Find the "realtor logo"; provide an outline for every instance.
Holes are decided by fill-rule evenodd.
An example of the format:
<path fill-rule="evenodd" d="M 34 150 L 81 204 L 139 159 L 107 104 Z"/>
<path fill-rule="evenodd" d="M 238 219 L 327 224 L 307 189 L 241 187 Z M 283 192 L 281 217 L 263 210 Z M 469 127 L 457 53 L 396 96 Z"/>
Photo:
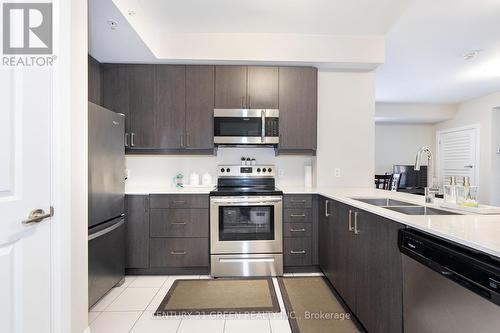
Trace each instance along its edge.
<path fill-rule="evenodd" d="M 52 54 L 53 49 L 52 28 L 52 3 L 3 3 L 3 55 Z"/>

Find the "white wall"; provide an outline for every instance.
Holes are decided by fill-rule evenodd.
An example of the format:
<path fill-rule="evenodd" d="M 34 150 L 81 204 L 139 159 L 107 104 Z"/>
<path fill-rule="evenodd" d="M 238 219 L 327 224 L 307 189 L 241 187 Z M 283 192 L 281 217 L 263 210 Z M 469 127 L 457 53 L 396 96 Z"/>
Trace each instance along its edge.
<path fill-rule="evenodd" d="M 456 105 L 450 104 L 411 103 L 376 103 L 376 119 L 377 123 L 413 123 L 422 124 L 426 123 L 431 124 L 452 119 L 456 116 Z"/>
<path fill-rule="evenodd" d="M 436 129 L 439 130 L 454 128 L 475 124 L 480 124 L 480 166 L 479 173 L 480 201 L 486 204 L 494 202 L 498 202 L 498 197 L 494 197 L 492 190 L 492 184 L 491 179 L 493 173 L 498 173 L 498 170 L 493 170 L 492 165 L 493 157 L 495 154 L 492 143 L 492 132 L 499 131 L 499 127 L 493 128 L 493 109 L 500 106 L 500 92 L 498 92 L 462 103 L 457 106 L 457 113 L 454 119 L 437 124 Z"/>
<path fill-rule="evenodd" d="M 497 151 L 500 150 L 500 108 L 495 108 L 493 111 L 492 124 L 491 122 L 492 130 L 492 151 L 491 174 L 491 196 L 490 203 L 495 206 L 500 206 L 500 153 Z"/>
<path fill-rule="evenodd" d="M 436 151 L 436 139 L 435 126 L 432 124 L 376 124 L 375 129 L 375 172 L 378 174 L 383 174 L 386 172 L 392 173 L 392 166 L 396 164 L 403 164 L 410 165 L 414 164 L 416 152 L 423 146 L 427 146 L 431 147 L 432 151 Z"/>
<path fill-rule="evenodd" d="M 307 165 L 312 165 L 312 157 L 308 156 L 276 156 L 273 148 L 219 148 L 217 156 L 186 156 L 180 155 L 148 156 L 138 155 L 134 156 L 126 155 L 126 165 L 129 172 L 129 178 L 127 182 L 127 190 L 140 187 L 153 187 L 171 186 L 173 177 L 179 173 L 183 173 L 187 182 L 191 172 L 196 172 L 201 175 L 206 172 L 211 173 L 214 180 L 217 174 L 217 165 L 222 164 L 239 164 L 241 156 L 256 158 L 257 164 L 269 164 L 276 165 L 277 169 L 283 171 L 283 176 L 278 176 L 277 181 L 277 186 L 293 187 L 297 186 L 301 187 L 304 186 L 304 167 Z"/>
<path fill-rule="evenodd" d="M 320 70 L 318 74 L 318 142 L 317 155 L 315 159 L 316 184 L 320 186 L 345 187 L 373 187 L 375 148 L 375 104 L 374 100 L 375 88 L 374 73 L 346 72 L 335 72 Z M 340 168 L 340 177 L 334 177 L 334 168 Z"/>

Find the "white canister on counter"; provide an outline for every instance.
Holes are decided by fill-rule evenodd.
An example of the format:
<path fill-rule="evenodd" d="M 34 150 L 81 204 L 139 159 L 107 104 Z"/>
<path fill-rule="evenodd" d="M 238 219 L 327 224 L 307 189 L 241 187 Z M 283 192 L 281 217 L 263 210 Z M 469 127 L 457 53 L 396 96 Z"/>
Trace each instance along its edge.
<path fill-rule="evenodd" d="M 205 186 L 211 186 L 212 184 L 212 177 L 210 173 L 207 172 L 203 174 L 202 179 L 202 185 Z"/>
<path fill-rule="evenodd" d="M 190 185 L 193 186 L 198 186 L 200 183 L 200 175 L 195 172 L 194 172 L 190 174 Z"/>

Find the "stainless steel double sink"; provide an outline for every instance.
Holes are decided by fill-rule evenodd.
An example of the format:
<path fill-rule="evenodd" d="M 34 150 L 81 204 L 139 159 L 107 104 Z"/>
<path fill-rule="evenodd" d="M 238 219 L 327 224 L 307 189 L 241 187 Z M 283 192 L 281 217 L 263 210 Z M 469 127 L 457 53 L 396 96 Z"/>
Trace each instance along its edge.
<path fill-rule="evenodd" d="M 460 214 L 453 212 L 448 211 L 434 208 L 422 206 L 415 204 L 403 201 L 387 198 L 352 198 L 352 199 L 387 209 L 408 215 L 460 215 Z"/>

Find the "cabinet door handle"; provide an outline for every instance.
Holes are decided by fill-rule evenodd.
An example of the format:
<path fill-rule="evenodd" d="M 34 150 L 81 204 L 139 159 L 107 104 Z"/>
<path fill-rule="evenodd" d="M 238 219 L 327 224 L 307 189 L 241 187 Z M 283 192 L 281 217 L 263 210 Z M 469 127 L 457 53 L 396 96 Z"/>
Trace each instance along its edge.
<path fill-rule="evenodd" d="M 328 217 L 330 216 L 329 209 L 329 205 L 330 201 L 329 200 L 325 200 L 325 216 Z"/>
<path fill-rule="evenodd" d="M 144 213 L 146 213 L 147 215 L 148 211 L 148 196 L 145 196 L 144 203 Z"/>
<path fill-rule="evenodd" d="M 190 135 L 188 132 L 186 135 L 186 146 L 189 147 L 190 147 Z"/>
<path fill-rule="evenodd" d="M 290 202 L 295 203 L 306 203 L 306 200 L 299 200 L 291 199 Z"/>
<path fill-rule="evenodd" d="M 354 211 L 354 234 L 359 234 L 360 232 L 360 231 L 357 226 L 358 214 L 357 210 L 355 213 Z"/>
<path fill-rule="evenodd" d="M 290 229 L 290 232 L 303 232 L 307 231 L 303 228 L 304 229 Z"/>
<path fill-rule="evenodd" d="M 135 146 L 135 133 L 133 132 L 132 131 L 131 136 L 130 145 L 131 147 Z"/>
<path fill-rule="evenodd" d="M 128 144 L 129 138 L 129 133 L 125 133 L 125 139 L 124 137 L 125 142 L 124 146 L 127 147 L 129 147 L 129 142 Z"/>
<path fill-rule="evenodd" d="M 245 102 L 245 96 L 242 96 L 241 99 L 241 107 L 242 109 L 245 108 L 245 104 L 244 106 Z"/>
<path fill-rule="evenodd" d="M 291 249 L 290 254 L 306 254 L 306 251 L 305 250 L 297 251 L 292 250 Z"/>
<path fill-rule="evenodd" d="M 250 110 L 251 106 L 251 96 L 249 96 L 251 95 L 247 96 L 247 100 L 248 100 L 247 104 L 247 108 L 249 108 Z"/>
<path fill-rule="evenodd" d="M 348 229 L 350 232 L 353 231 L 352 222 L 352 215 L 353 211 L 351 210 L 349 210 L 349 218 Z"/>
<path fill-rule="evenodd" d="M 290 214 L 290 217 L 306 217 L 306 215 L 304 214 Z"/>
<path fill-rule="evenodd" d="M 170 253 L 173 255 L 185 255 L 188 254 L 184 251 L 171 251 Z"/>
<path fill-rule="evenodd" d="M 183 200 L 174 200 L 173 203 L 176 204 L 184 204 L 187 202 Z"/>
<path fill-rule="evenodd" d="M 182 135 L 180 135 L 180 146 L 181 148 L 184 147 L 184 136 Z"/>
<path fill-rule="evenodd" d="M 186 225 L 186 222 L 171 222 L 172 225 Z"/>

